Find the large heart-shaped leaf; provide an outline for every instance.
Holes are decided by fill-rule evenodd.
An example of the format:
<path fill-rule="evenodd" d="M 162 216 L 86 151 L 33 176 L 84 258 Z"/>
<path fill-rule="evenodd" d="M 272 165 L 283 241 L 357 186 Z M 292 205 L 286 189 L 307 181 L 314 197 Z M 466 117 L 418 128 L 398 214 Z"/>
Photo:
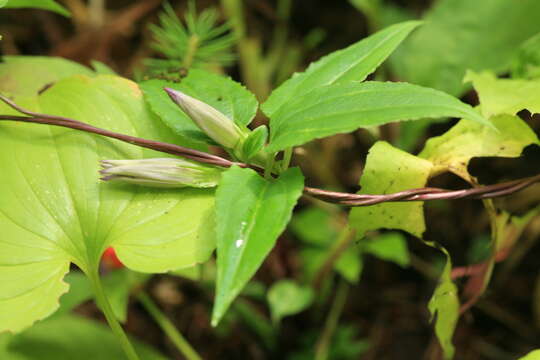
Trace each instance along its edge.
<path fill-rule="evenodd" d="M 51 314 L 58 306 L 58 297 L 69 288 L 62 280 L 72 261 L 87 273 L 95 273 L 102 253 L 106 247 L 113 246 L 122 262 L 132 269 L 145 272 L 162 272 L 206 261 L 214 247 L 213 224 L 213 194 L 211 190 L 189 189 L 172 190 L 152 189 L 130 185 L 101 183 L 98 178 L 98 162 L 102 159 L 124 159 L 164 156 L 153 151 L 68 129 L 40 125 L 3 122 L 0 127 L 0 181 L 5 188 L 0 194 L 0 284 L 0 330 L 18 331 Z M 69 117 L 118 132 L 174 143 L 178 139 L 147 110 L 140 91 L 134 82 L 114 76 L 101 76 L 94 78 L 75 76 L 61 81 L 37 98 L 24 103 L 41 112 Z M 5 105 L 0 112 L 7 113 Z"/>

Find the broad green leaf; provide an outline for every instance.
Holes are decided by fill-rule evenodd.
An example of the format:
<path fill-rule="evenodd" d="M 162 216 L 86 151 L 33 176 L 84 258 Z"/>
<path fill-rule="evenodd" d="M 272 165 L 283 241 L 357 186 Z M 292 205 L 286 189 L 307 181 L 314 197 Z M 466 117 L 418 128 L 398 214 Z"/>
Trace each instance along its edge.
<path fill-rule="evenodd" d="M 306 286 L 302 286 L 291 280 L 284 279 L 277 282 L 272 285 L 268 292 L 267 297 L 270 308 L 273 323 L 278 324 L 283 317 L 294 315 L 301 312 L 309 307 L 313 301 L 314 297 L 314 294 L 311 288 Z"/>
<path fill-rule="evenodd" d="M 318 246 L 325 247 L 335 241 L 338 235 L 339 229 L 337 222 L 334 222 L 331 213 L 318 207 L 310 207 L 308 209 L 295 213 L 289 225 L 292 232 L 307 244 Z"/>
<path fill-rule="evenodd" d="M 47 85 L 51 85 L 57 81 L 73 75 L 80 74 L 91 76 L 94 74 L 90 69 L 79 64 L 63 58 L 55 57 L 27 56 L 4 56 L 0 65 L 0 91 L 3 95 L 13 97 L 37 95 L 39 91 L 43 90 Z"/>
<path fill-rule="evenodd" d="M 297 98 L 319 87 L 350 80 L 362 81 L 375 70 L 420 23 L 416 21 L 411 21 L 391 26 L 346 48 L 330 54 L 311 64 L 305 72 L 296 74 L 276 89 L 262 106 L 263 112 L 271 118 L 280 108 Z"/>
<path fill-rule="evenodd" d="M 64 7 L 53 0 L 8 0 L 7 4 L 3 5 L 5 9 L 6 8 L 25 8 L 42 9 L 51 11 L 67 17 L 71 16 L 69 11 Z"/>
<path fill-rule="evenodd" d="M 429 177 L 432 167 L 432 163 L 393 147 L 388 143 L 380 141 L 371 147 L 367 157 L 366 164 L 360 182 L 361 190 L 358 194 L 386 194 L 425 186 Z M 351 210 L 349 218 L 350 225 L 356 229 L 358 238 L 362 238 L 367 231 L 383 228 L 404 230 L 420 238 L 425 230 L 425 225 L 422 202 L 388 202 L 366 207 L 356 207 Z"/>
<path fill-rule="evenodd" d="M 540 349 L 538 349 L 530 352 L 526 355 L 520 358 L 519 360 L 540 360 Z"/>
<path fill-rule="evenodd" d="M 385 233 L 378 236 L 373 239 L 370 239 L 361 243 L 361 248 L 363 253 L 367 253 L 381 259 L 393 262 L 403 267 L 408 267 L 410 260 L 406 239 L 403 234 L 396 232 L 388 232 L 390 233 Z"/>
<path fill-rule="evenodd" d="M 260 152 L 263 148 L 267 140 L 268 134 L 268 130 L 265 125 L 261 125 L 251 132 L 246 139 L 243 144 L 242 149 L 242 154 L 247 161 L 252 158 Z"/>
<path fill-rule="evenodd" d="M 91 60 L 91 65 L 94 70 L 97 74 L 107 75 L 115 75 L 117 74 L 114 70 L 104 63 L 96 60 Z"/>
<path fill-rule="evenodd" d="M 497 130 L 466 121 L 460 121 L 443 135 L 429 139 L 419 156 L 434 163 L 433 175 L 449 171 L 467 180 L 471 179 L 467 169 L 470 159 L 474 157 L 518 157 L 526 146 L 533 144 L 539 144 L 538 138 L 528 125 L 517 116 L 505 115 L 491 117 L 491 121 Z"/>
<path fill-rule="evenodd" d="M 270 181 L 263 178 L 253 170 L 233 167 L 224 172 L 216 194 L 217 267 L 218 267 L 216 294 L 212 317 L 212 324 L 216 326 L 231 303 L 247 282 L 254 274 L 274 245 L 278 237 L 285 228 L 292 215 L 292 211 L 303 190 L 303 176 L 298 168 L 292 168 L 281 174 L 279 178 Z"/>
<path fill-rule="evenodd" d="M 213 230 L 213 212 L 214 196 L 212 190 L 190 189 L 167 190 L 100 182 L 98 161 L 102 159 L 120 159 L 160 157 L 164 154 L 69 129 L 31 124 L 1 122 L 0 127 L 0 147 L 7 150 L 0 153 L 0 181 L 9 191 L 0 192 L 0 282 L 5 285 L 0 288 L 0 330 L 19 331 L 54 312 L 58 306 L 58 297 L 67 291 L 68 285 L 62 280 L 72 262 L 87 273 L 95 273 L 103 251 L 109 246 L 113 246 L 118 256 L 127 267 L 144 272 L 162 272 L 192 265 L 207 260 L 216 245 Z M 118 132 L 174 143 L 179 139 L 148 112 L 138 86 L 129 80 L 112 76 L 101 76 L 94 78 L 76 76 L 59 82 L 40 96 L 22 104 L 41 112 L 69 117 Z M 10 113 L 10 109 L 2 104 L 0 113 Z"/>
<path fill-rule="evenodd" d="M 287 103 L 274 114 L 270 121 L 271 137 L 268 152 L 274 152 L 289 147 L 303 144 L 311 140 L 340 133 L 350 132 L 359 128 L 403 120 L 412 120 L 430 117 L 463 117 L 486 125 L 487 121 L 468 105 L 449 95 L 439 91 L 405 83 L 377 82 L 347 82 L 320 87 Z"/>
<path fill-rule="evenodd" d="M 523 80 L 497 79 L 493 73 L 486 72 L 480 73 L 476 73 L 469 71 L 466 76 L 465 81 L 471 81 L 480 99 L 482 114 L 487 118 L 495 115 L 504 114 L 513 115 L 524 109 L 528 110 L 532 113 L 536 113 L 540 112 L 540 101 L 539 97 L 540 91 L 540 80 Z"/>
<path fill-rule="evenodd" d="M 200 280 L 202 275 L 202 269 L 200 265 L 195 265 L 197 266 L 186 267 L 188 268 L 183 268 L 171 271 L 169 274 L 196 281 Z"/>
<path fill-rule="evenodd" d="M 196 69 L 191 69 L 187 77 L 183 78 L 179 83 L 161 80 L 153 80 L 143 81 L 140 85 L 144 93 L 145 99 L 149 104 L 154 112 L 177 134 L 209 143 L 213 143 L 194 123 L 169 97 L 163 88 L 168 87 L 182 92 L 208 104 L 221 112 L 240 126 L 247 126 L 255 116 L 258 105 L 255 96 L 240 84 L 227 77 Z"/>
<path fill-rule="evenodd" d="M 519 50 L 513 60 L 511 68 L 511 73 L 513 78 L 536 79 L 540 78 L 540 33 L 539 33 L 529 39 L 521 45 Z"/>
<path fill-rule="evenodd" d="M 446 256 L 447 260 L 442 274 L 437 287 L 429 302 L 428 307 L 435 325 L 435 332 L 438 338 L 444 353 L 444 359 L 448 360 L 453 359 L 455 350 L 452 342 L 452 338 L 459 316 L 459 308 L 460 306 L 457 287 L 453 282 L 451 278 L 452 263 L 449 255 L 444 248 L 438 247 Z"/>
<path fill-rule="evenodd" d="M 5 6 L 8 0 L 0 0 L 0 8 Z"/>
<path fill-rule="evenodd" d="M 461 81 L 467 69 L 476 71 L 489 69 L 501 74 L 509 70 L 511 60 L 523 42 L 540 31 L 540 23 L 536 20 L 540 14 L 540 3 L 536 0 L 475 0 L 438 0 L 424 17 L 425 23 L 419 30 L 412 34 L 394 54 L 389 61 L 399 79 L 413 83 L 435 88 L 457 96 L 462 94 L 469 87 Z"/>
<path fill-rule="evenodd" d="M 113 333 L 103 324 L 74 315 L 65 315 L 49 319 L 17 335 L 9 335 L 8 343 L 6 349 L 8 355 L 1 358 L 8 360 L 69 360 L 124 359 L 125 355 Z M 149 346 L 132 340 L 134 346 L 142 360 L 165 360 L 166 358 Z"/>

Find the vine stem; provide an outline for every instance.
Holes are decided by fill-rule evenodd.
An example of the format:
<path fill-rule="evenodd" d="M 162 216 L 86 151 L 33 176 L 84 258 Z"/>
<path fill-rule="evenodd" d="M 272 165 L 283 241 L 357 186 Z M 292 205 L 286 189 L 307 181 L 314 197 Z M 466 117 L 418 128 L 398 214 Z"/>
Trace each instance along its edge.
<path fill-rule="evenodd" d="M 101 309 L 110 327 L 120 343 L 123 350 L 129 360 L 140 360 L 133 346 L 115 316 L 111 306 L 107 298 L 100 279 L 97 268 L 87 273 L 93 288 L 97 302 Z"/>
<path fill-rule="evenodd" d="M 200 356 L 176 328 L 172 322 L 165 316 L 151 298 L 144 292 L 139 292 L 136 297 L 139 301 L 153 318 L 163 331 L 169 338 L 184 357 L 188 360 L 203 360 Z"/>

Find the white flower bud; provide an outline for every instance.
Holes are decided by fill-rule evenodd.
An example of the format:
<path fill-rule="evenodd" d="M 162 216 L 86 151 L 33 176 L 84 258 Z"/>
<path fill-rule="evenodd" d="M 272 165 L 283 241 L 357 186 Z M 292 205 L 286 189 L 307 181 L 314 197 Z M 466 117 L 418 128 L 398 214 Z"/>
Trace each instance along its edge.
<path fill-rule="evenodd" d="M 102 180 L 118 180 L 143 185 L 158 187 L 168 187 L 172 188 L 181 187 L 195 187 L 204 188 L 217 186 L 221 176 L 222 169 L 218 167 L 203 164 L 185 159 L 173 158 L 156 158 L 152 159 L 128 160 L 101 160 L 102 169 L 100 172 L 102 176 Z"/>
<path fill-rule="evenodd" d="M 235 149 L 239 142 L 247 137 L 248 131 L 244 131 L 229 118 L 213 107 L 203 102 L 174 89 L 169 88 L 165 88 L 165 90 L 173 101 L 193 120 L 198 127 L 217 143 L 226 148 Z"/>

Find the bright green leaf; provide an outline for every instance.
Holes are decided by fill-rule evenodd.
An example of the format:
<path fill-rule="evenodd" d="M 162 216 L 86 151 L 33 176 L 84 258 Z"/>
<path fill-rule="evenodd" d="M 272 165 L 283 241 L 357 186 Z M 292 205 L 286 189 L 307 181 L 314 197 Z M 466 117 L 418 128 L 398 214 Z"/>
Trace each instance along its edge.
<path fill-rule="evenodd" d="M 200 265 L 195 265 L 197 266 L 186 267 L 188 268 L 183 268 L 171 271 L 169 274 L 196 281 L 200 280 L 202 275 L 202 269 Z"/>
<path fill-rule="evenodd" d="M 3 5 L 5 9 L 6 8 L 25 8 L 42 9 L 51 11 L 67 17 L 71 16 L 69 11 L 61 5 L 56 2 L 57 1 L 51 0 L 8 0 L 7 4 Z"/>
<path fill-rule="evenodd" d="M 116 141 L 64 128 L 22 123 L 2 122 L 0 126 L 0 147 L 10 150 L 0 152 L 0 181 L 9 191 L 0 192 L 0 281 L 3 285 L 0 289 L 0 331 L 7 330 L 18 331 L 49 315 L 58 308 L 58 299 L 69 287 L 62 280 L 72 262 L 87 273 L 95 273 L 103 251 L 109 246 L 113 246 L 122 262 L 134 270 L 145 272 L 162 272 L 206 261 L 214 249 L 213 218 L 214 195 L 212 190 L 190 189 L 165 190 L 140 187 L 133 185 L 99 182 L 99 160 L 159 157 L 163 154 Z M 39 97 L 21 104 L 45 113 L 66 116 L 117 132 L 175 143 L 179 139 L 147 111 L 141 93 L 136 84 L 126 79 L 112 76 L 93 77 L 77 76 L 60 81 Z M 2 105 L 1 113 L 13 113 L 6 106 Z"/>
<path fill-rule="evenodd" d="M 476 73 L 469 71 L 466 76 L 465 81 L 471 81 L 480 99 L 482 114 L 487 118 L 495 115 L 504 114 L 513 115 L 522 110 L 528 110 L 532 113 L 536 113 L 540 112 L 540 100 L 538 95 L 540 94 L 540 80 L 523 80 L 497 79 L 494 74 L 488 72 Z"/>
<path fill-rule="evenodd" d="M 69 286 L 69 291 L 60 298 L 60 306 L 53 316 L 60 316 L 70 312 L 74 308 L 84 302 L 93 298 L 94 296 L 93 290 L 90 282 L 86 275 L 79 271 L 72 271 L 65 276 L 64 280 Z"/>
<path fill-rule="evenodd" d="M 268 134 L 268 130 L 265 125 L 261 125 L 251 132 L 246 139 L 243 144 L 242 149 L 242 154 L 246 160 L 246 161 L 252 158 L 260 152 L 263 148 L 267 140 Z"/>
<path fill-rule="evenodd" d="M 303 176 L 298 168 L 292 168 L 283 173 L 278 179 L 268 181 L 252 170 L 233 167 L 224 172 L 216 194 L 217 265 L 218 269 L 216 294 L 212 317 L 212 324 L 216 326 L 231 303 L 247 282 L 254 274 L 274 245 L 278 237 L 285 228 L 291 216 L 294 207 L 303 190 Z"/>
<path fill-rule="evenodd" d="M 351 80 L 362 81 L 375 70 L 420 23 L 416 21 L 411 21 L 391 26 L 346 48 L 330 54 L 311 64 L 305 72 L 295 74 L 275 90 L 261 107 L 264 113 L 272 118 L 275 113 L 282 107 L 297 98 L 319 87 L 333 84 L 338 82 Z"/>
<path fill-rule="evenodd" d="M 268 292 L 267 297 L 272 316 L 272 320 L 276 325 L 284 317 L 297 314 L 308 308 L 314 300 L 314 294 L 311 288 L 306 286 L 302 286 L 291 280 L 280 280 L 272 285 Z"/>
<path fill-rule="evenodd" d="M 8 0 L 0 0 L 0 8 L 5 6 Z"/>
<path fill-rule="evenodd" d="M 530 352 L 526 355 L 525 356 L 520 358 L 519 360 L 540 360 L 540 349 L 536 350 L 534 350 Z"/>
<path fill-rule="evenodd" d="M 425 23 L 419 30 L 412 34 L 394 54 L 389 61 L 398 77 L 404 81 L 435 88 L 457 96 L 462 94 L 468 86 L 461 82 L 467 69 L 478 70 L 492 70 L 499 74 L 508 71 L 512 57 L 516 54 L 520 44 L 540 31 L 540 23 L 536 20 L 540 14 L 540 2 L 533 0 L 510 1 L 506 0 L 438 0 L 424 17 Z"/>
<path fill-rule="evenodd" d="M 267 150 L 273 152 L 289 147 L 303 144 L 311 140 L 340 133 L 350 132 L 359 128 L 403 120 L 412 120 L 430 117 L 463 117 L 486 125 L 487 121 L 468 105 L 449 95 L 439 91 L 406 83 L 376 82 L 347 82 L 321 87 L 314 90 L 287 103 L 274 114 L 270 122 L 271 140 Z"/>
<path fill-rule="evenodd" d="M 70 360 L 125 359 L 125 355 L 113 333 L 105 326 L 97 322 L 73 315 L 65 315 L 49 319 L 19 334 L 10 336 L 6 349 L 8 356 L 1 359 L 12 360 Z M 165 360 L 166 358 L 147 345 L 132 340 L 136 350 L 142 360 Z"/>
<path fill-rule="evenodd" d="M 370 239 L 361 243 L 362 251 L 381 259 L 393 262 L 403 267 L 408 267 L 410 260 L 406 239 L 403 234 L 396 232 L 388 232 L 390 233 L 385 233 L 378 236 L 373 239 Z"/>
<path fill-rule="evenodd" d="M 452 338 L 459 316 L 459 311 L 460 305 L 458 295 L 458 290 L 451 278 L 452 263 L 448 254 L 445 248 L 437 247 L 446 254 L 447 261 L 437 287 L 429 302 L 428 307 L 435 325 L 435 332 L 438 338 L 444 353 L 444 359 L 448 360 L 453 359 L 455 349 L 452 343 Z"/>
<path fill-rule="evenodd" d="M 370 149 L 360 183 L 361 189 L 360 194 L 386 194 L 425 186 L 429 177 L 432 167 L 432 163 L 393 147 L 388 143 L 379 141 Z M 420 238 L 425 230 L 425 222 L 423 214 L 423 202 L 388 202 L 366 207 L 356 207 L 351 210 L 349 218 L 350 225 L 356 229 L 358 238 L 362 238 L 367 231 L 383 228 L 404 230 Z"/>
<path fill-rule="evenodd" d="M 91 76 L 94 74 L 90 69 L 79 64 L 63 58 L 55 57 L 25 56 L 3 56 L 3 61 L 0 65 L 0 91 L 3 95 L 13 97 L 37 95 L 38 91 L 43 90 L 47 85 L 51 85 L 55 82 L 62 79 L 73 75 L 80 74 Z"/>
<path fill-rule="evenodd" d="M 517 116 L 499 115 L 491 118 L 492 123 L 498 131 L 491 128 L 467 121 L 461 121 L 443 135 L 429 139 L 419 156 L 434 163 L 433 175 L 444 172 L 449 171 L 469 181 L 470 177 L 467 170 L 467 165 L 472 157 L 518 157 L 526 146 L 533 144 L 539 144 L 538 138 L 528 125 Z"/>
<path fill-rule="evenodd" d="M 143 81 L 140 85 L 144 93 L 145 99 L 156 114 L 177 134 L 209 143 L 213 143 L 195 124 L 169 97 L 163 88 L 168 87 L 182 92 L 208 104 L 221 112 L 238 125 L 245 126 L 249 124 L 256 114 L 258 104 L 255 96 L 240 84 L 227 77 L 196 69 L 191 69 L 187 77 L 183 78 L 179 83 L 161 80 L 153 80 Z"/>
<path fill-rule="evenodd" d="M 344 251 L 336 261 L 334 267 L 335 271 L 345 278 L 348 282 L 355 284 L 359 281 L 363 268 L 363 260 L 360 253 L 359 249 L 356 245 L 352 245 L 345 251 Z M 327 254 L 329 252 L 324 252 Z"/>
<path fill-rule="evenodd" d="M 91 65 L 94 70 L 97 74 L 107 75 L 116 75 L 116 73 L 114 70 L 104 63 L 96 60 L 91 60 Z"/>

